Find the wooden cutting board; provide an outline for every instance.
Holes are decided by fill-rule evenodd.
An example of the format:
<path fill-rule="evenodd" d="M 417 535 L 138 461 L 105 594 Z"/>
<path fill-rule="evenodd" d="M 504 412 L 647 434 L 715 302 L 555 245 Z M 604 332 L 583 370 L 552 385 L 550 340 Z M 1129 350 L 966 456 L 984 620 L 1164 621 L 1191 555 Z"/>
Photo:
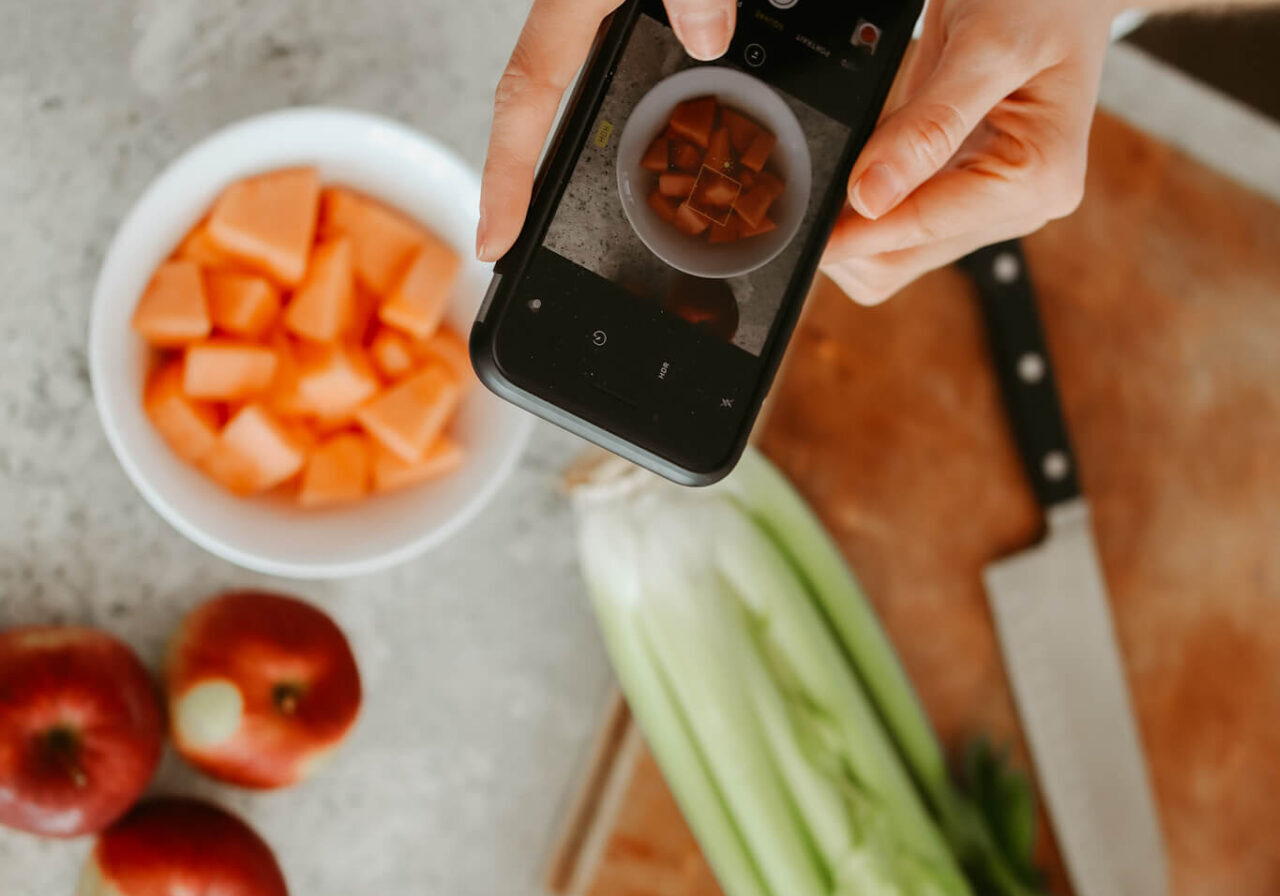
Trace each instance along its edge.
<path fill-rule="evenodd" d="M 1277 896 L 1280 892 L 1280 208 L 1107 115 L 1096 120 L 1086 198 L 1078 213 L 1027 239 L 1026 248 L 1094 521 L 1141 731 L 1145 740 L 1178 896 Z M 979 575 L 986 562 L 1037 541 L 1042 522 L 1011 445 L 973 292 L 963 276 L 951 268 L 927 276 L 881 308 L 859 308 L 826 282 L 815 291 L 776 389 L 758 442 L 812 503 L 843 549 L 876 605 L 945 744 L 954 749 L 980 732 L 1015 745 L 1020 762 L 1027 760 Z M 577 872 L 589 896 L 704 896 L 714 889 L 663 889 L 619 884 L 615 868 L 641 854 L 663 869 L 687 861 L 669 841 L 673 808 L 651 765 L 636 749 L 611 767 L 618 796 L 594 816 L 600 849 Z M 1047 828 L 1041 850 L 1054 893 L 1069 893 Z"/>

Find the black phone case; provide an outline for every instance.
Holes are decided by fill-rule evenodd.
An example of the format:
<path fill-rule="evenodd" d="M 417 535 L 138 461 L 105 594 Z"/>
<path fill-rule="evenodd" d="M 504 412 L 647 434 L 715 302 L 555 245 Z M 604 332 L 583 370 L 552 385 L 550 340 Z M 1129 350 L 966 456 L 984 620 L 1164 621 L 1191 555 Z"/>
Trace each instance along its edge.
<path fill-rule="evenodd" d="M 473 365 L 481 381 L 496 395 L 615 454 L 682 485 L 707 486 L 729 475 L 745 450 L 758 415 L 790 341 L 826 245 L 845 201 L 844 188 L 855 162 L 874 129 L 912 35 L 910 28 L 885 33 L 881 49 L 890 60 L 873 88 L 872 112 L 856 130 L 829 194 L 798 263 L 796 283 L 782 307 L 738 433 L 726 458 L 709 469 L 690 469 L 631 442 L 516 385 L 504 375 L 496 357 L 495 340 L 502 309 L 512 297 L 564 194 L 582 146 L 588 137 L 636 21 L 643 12 L 644 0 L 630 0 L 604 21 L 536 179 L 530 211 L 516 244 L 494 267 L 494 277 L 471 332 L 469 346 Z M 914 23 L 925 0 L 908 0 Z"/>

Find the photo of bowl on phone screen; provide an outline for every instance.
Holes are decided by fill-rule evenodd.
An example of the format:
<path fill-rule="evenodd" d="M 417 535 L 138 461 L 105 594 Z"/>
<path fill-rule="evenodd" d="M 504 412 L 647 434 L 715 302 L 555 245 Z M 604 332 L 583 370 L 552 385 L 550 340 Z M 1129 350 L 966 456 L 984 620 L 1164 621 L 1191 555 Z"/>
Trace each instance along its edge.
<path fill-rule="evenodd" d="M 777 229 L 777 223 L 768 215 L 771 207 L 785 192 L 785 183 L 769 161 L 778 140 L 775 134 L 743 113 L 720 104 L 715 96 L 684 101 L 673 110 L 665 130 L 652 143 L 642 159 L 642 167 L 656 175 L 647 200 L 654 213 L 685 235 L 716 245 L 762 236 Z"/>
<path fill-rule="evenodd" d="M 783 88 L 725 60 L 701 65 L 690 58 L 665 22 L 641 14 L 542 243 L 546 249 L 721 342 L 759 357 L 770 343 L 809 232 L 814 227 L 850 136 L 849 120 L 858 105 L 812 77 Z"/>

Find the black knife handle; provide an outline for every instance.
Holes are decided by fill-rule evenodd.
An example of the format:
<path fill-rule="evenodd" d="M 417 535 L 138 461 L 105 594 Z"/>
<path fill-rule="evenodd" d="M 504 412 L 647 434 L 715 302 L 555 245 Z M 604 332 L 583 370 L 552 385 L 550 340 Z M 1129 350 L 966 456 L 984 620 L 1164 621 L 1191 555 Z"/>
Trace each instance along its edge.
<path fill-rule="evenodd" d="M 1081 496 L 1073 453 L 1033 289 L 1020 243 L 1015 240 L 988 246 L 962 259 L 960 264 L 976 282 L 987 328 L 989 341 L 1017 446 L 1040 504 L 1046 509 Z"/>

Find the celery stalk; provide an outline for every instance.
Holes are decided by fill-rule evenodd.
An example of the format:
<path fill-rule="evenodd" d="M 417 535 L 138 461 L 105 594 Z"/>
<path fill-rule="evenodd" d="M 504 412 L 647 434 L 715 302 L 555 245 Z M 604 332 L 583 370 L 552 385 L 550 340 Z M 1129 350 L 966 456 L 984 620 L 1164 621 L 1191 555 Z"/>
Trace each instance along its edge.
<path fill-rule="evenodd" d="M 584 567 L 608 645 L 624 689 L 701 842 L 731 858 L 716 865 L 741 866 L 748 855 L 765 889 L 776 896 L 968 896 L 971 892 L 938 829 L 926 811 L 873 706 L 789 558 L 726 493 L 684 491 L 631 472 L 579 490 L 576 502 Z M 721 878 L 728 896 L 740 896 L 734 885 Z"/>
<path fill-rule="evenodd" d="M 1003 896 L 1032 896 L 1038 890 L 1023 883 L 1002 853 L 981 814 L 952 784 L 941 748 L 921 705 L 871 605 L 836 546 L 814 513 L 781 473 L 761 453 L 748 449 L 735 473 L 719 487 L 733 496 L 790 558 L 794 567 L 809 587 L 844 648 L 845 656 L 854 668 L 938 822 L 955 856 Z"/>
<path fill-rule="evenodd" d="M 793 820 L 794 808 L 773 763 L 751 703 L 751 695 L 742 685 L 742 627 L 736 608 L 706 559 L 697 528 L 697 514 L 676 512 L 659 501 L 642 501 L 632 508 L 640 533 L 644 600 L 639 615 L 650 646 L 711 771 L 711 775 L 766 883 L 775 894 L 825 893 L 827 884 L 805 832 Z"/>
<path fill-rule="evenodd" d="M 770 896 L 710 778 L 705 765 L 649 652 L 634 612 L 639 599 L 638 584 L 633 555 L 634 540 L 616 531 L 622 521 L 592 518 L 587 510 L 579 529 L 580 550 L 599 625 L 616 673 L 634 716 L 706 858 L 725 891 L 733 896 Z"/>
<path fill-rule="evenodd" d="M 950 789 L 945 759 L 918 698 L 879 621 L 876 614 L 821 522 L 782 474 L 757 451 L 749 449 L 732 476 L 721 486 L 738 501 L 791 559 L 797 573 L 805 580 L 843 645 L 847 659 L 854 667 L 919 785 L 932 801 Z"/>

